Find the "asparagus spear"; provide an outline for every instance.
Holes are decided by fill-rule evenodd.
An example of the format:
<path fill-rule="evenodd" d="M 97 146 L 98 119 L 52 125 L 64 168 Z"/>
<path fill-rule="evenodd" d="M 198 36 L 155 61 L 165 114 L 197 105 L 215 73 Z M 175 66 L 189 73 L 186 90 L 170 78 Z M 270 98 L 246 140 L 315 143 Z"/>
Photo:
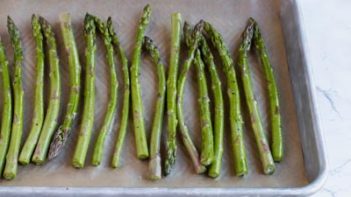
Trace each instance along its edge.
<path fill-rule="evenodd" d="M 73 157 L 72 161 L 72 165 L 77 168 L 83 168 L 85 161 L 88 148 L 90 141 L 94 119 L 95 95 L 95 88 L 94 84 L 95 80 L 95 76 L 94 72 L 95 68 L 96 36 L 96 27 L 94 22 L 94 18 L 89 14 L 86 14 L 84 22 L 84 29 L 86 45 L 85 54 L 86 61 L 85 74 L 84 98 L 84 102 L 82 118 L 79 134 Z"/>
<path fill-rule="evenodd" d="M 184 89 L 186 78 L 187 73 L 193 61 L 195 54 L 196 49 L 198 48 L 198 44 L 200 39 L 201 31 L 202 27 L 201 24 L 197 24 L 194 29 L 192 36 L 190 47 L 187 54 L 187 58 L 184 63 L 177 82 L 177 117 L 179 122 L 181 139 L 182 139 L 185 146 L 190 156 L 194 166 L 196 173 L 202 173 L 207 169 L 201 164 L 198 152 L 196 148 L 189 135 L 188 128 L 185 123 L 183 112 L 183 105 Z"/>
<path fill-rule="evenodd" d="M 170 173 L 172 167 L 175 163 L 177 146 L 176 141 L 177 123 L 176 110 L 176 101 L 177 91 L 176 87 L 178 71 L 179 58 L 180 48 L 181 26 L 181 13 L 173 13 L 171 17 L 171 26 L 172 30 L 171 39 L 171 46 L 170 61 L 168 73 L 167 84 L 167 115 L 168 119 L 167 140 L 167 147 L 165 163 L 164 174 L 167 175 Z"/>
<path fill-rule="evenodd" d="M 24 94 L 22 84 L 22 65 L 24 57 L 23 56 L 23 50 L 21 45 L 20 34 L 18 29 L 11 18 L 8 16 L 7 20 L 7 24 L 8 30 L 11 40 L 11 44 L 13 48 L 14 52 L 14 77 L 13 84 L 14 102 L 14 106 L 13 110 L 14 110 L 12 121 L 12 126 L 11 137 L 7 154 L 6 159 L 6 163 L 3 175 L 5 179 L 14 179 L 17 173 L 18 163 L 18 158 L 21 140 L 23 129 L 23 96 Z"/>
<path fill-rule="evenodd" d="M 57 49 L 55 35 L 50 24 L 43 17 L 39 17 L 43 32 L 46 43 L 48 47 L 48 57 L 50 68 L 50 72 L 49 76 L 50 80 L 50 97 L 48 107 L 43 125 L 38 142 L 32 157 L 32 161 L 37 164 L 40 164 L 44 162 L 46 158 L 49 146 L 53 133 L 56 128 L 57 124 L 57 119 L 59 114 L 60 100 L 60 89 L 61 91 L 59 68 L 59 61 L 57 53 Z"/>
<path fill-rule="evenodd" d="M 275 168 L 271 153 L 264 131 L 261 121 L 256 100 L 255 100 L 251 82 L 250 69 L 248 65 L 248 61 L 247 52 L 250 50 L 251 42 L 253 36 L 254 26 L 254 22 L 250 19 L 249 23 L 244 32 L 241 44 L 239 48 L 239 54 L 238 65 L 240 69 L 241 73 L 246 100 L 250 115 L 252 126 L 259 151 L 261 161 L 263 166 L 263 170 L 265 174 L 271 174 L 274 172 Z"/>
<path fill-rule="evenodd" d="M 31 129 L 29 134 L 22 148 L 19 158 L 19 162 L 25 165 L 29 163 L 38 140 L 41 130 L 43 124 L 44 116 L 44 112 L 43 89 L 44 67 L 44 57 L 43 38 L 41 25 L 40 25 L 38 16 L 34 15 L 32 17 L 32 30 L 36 45 L 36 76 L 34 102 L 34 107 L 32 123 Z"/>
<path fill-rule="evenodd" d="M 221 84 L 218 74 L 216 70 L 216 66 L 214 62 L 214 58 L 205 39 L 203 37 L 200 43 L 200 48 L 202 55 L 203 60 L 209 71 L 211 80 L 212 90 L 214 97 L 214 127 L 214 159 L 212 164 L 210 167 L 208 175 L 214 178 L 219 176 L 221 170 L 223 151 L 223 138 L 224 130 L 223 132 L 224 117 L 224 113 L 223 98 Z"/>
<path fill-rule="evenodd" d="M 122 65 L 123 81 L 123 99 L 121 117 L 117 140 L 116 142 L 115 149 L 112 159 L 112 167 L 116 168 L 116 167 L 120 166 L 120 163 L 121 153 L 125 137 L 127 129 L 127 128 L 129 113 L 130 88 L 129 74 L 128 61 L 124 50 L 120 43 L 116 33 L 113 27 L 111 17 L 109 17 L 107 21 L 107 27 L 112 40 L 113 47 L 114 47 L 118 54 Z"/>
<path fill-rule="evenodd" d="M 240 98 L 233 61 L 225 44 L 221 35 L 209 22 L 204 22 L 204 29 L 206 33 L 210 39 L 212 43 L 218 52 L 221 59 L 223 65 L 223 69 L 227 79 L 227 92 L 229 100 L 230 115 L 231 137 L 232 145 L 235 167 L 235 173 L 238 177 L 247 174 L 248 170 L 246 154 L 244 144 L 243 137 L 243 133 L 242 126 L 243 122 L 240 107 Z"/>
<path fill-rule="evenodd" d="M 254 27 L 254 36 L 253 36 L 255 48 L 259 56 L 264 69 L 265 75 L 268 85 L 268 89 L 270 106 L 270 110 L 272 133 L 271 144 L 272 154 L 274 161 L 279 162 L 282 160 L 284 152 L 283 149 L 283 143 L 281 127 L 281 119 L 279 103 L 279 97 L 278 90 L 271 63 L 270 62 L 263 38 L 260 31 L 258 24 L 252 18 L 249 20 L 253 20 L 255 24 Z"/>
<path fill-rule="evenodd" d="M 12 95 L 11 86 L 8 63 L 5 52 L 5 49 L 1 40 L 0 38 L 0 70 L 3 89 L 2 88 L 3 98 L 3 103 L 1 124 L 0 143 L 0 174 L 2 174 L 5 163 L 5 157 L 8 149 L 10 137 L 11 124 L 12 120 Z"/>
<path fill-rule="evenodd" d="M 117 104 L 117 97 L 118 83 L 115 69 L 114 55 L 114 51 L 113 46 L 111 42 L 111 37 L 107 28 L 106 24 L 96 17 L 94 17 L 95 23 L 99 31 L 102 35 L 107 53 L 106 56 L 109 68 L 110 78 L 110 97 L 108 102 L 107 111 L 104 120 L 94 147 L 92 159 L 92 164 L 96 166 L 100 164 L 101 162 L 103 151 L 104 144 L 106 137 L 107 133 L 111 130 L 112 125 L 115 115 Z"/>
<path fill-rule="evenodd" d="M 152 127 L 150 143 L 150 162 L 149 160 L 150 179 L 157 180 L 161 178 L 161 168 L 160 145 L 160 141 L 162 129 L 162 124 L 164 112 L 165 97 L 166 85 L 164 66 L 161 61 L 160 54 L 158 49 L 153 42 L 151 38 L 145 36 L 144 39 L 143 45 L 145 49 L 150 55 L 153 61 L 157 68 L 158 83 L 157 98 L 154 117 Z"/>
<path fill-rule="evenodd" d="M 70 134 L 72 126 L 76 116 L 78 108 L 79 102 L 80 91 L 80 87 L 81 67 L 78 53 L 72 27 L 70 14 L 66 13 L 60 14 L 60 21 L 61 31 L 63 36 L 63 40 L 67 55 L 68 55 L 68 61 L 69 71 L 70 85 L 69 100 L 66 109 L 66 114 L 64 120 L 62 124 L 55 133 L 55 134 L 49 148 L 48 157 L 49 160 L 54 158 L 60 153 L 64 146 Z"/>

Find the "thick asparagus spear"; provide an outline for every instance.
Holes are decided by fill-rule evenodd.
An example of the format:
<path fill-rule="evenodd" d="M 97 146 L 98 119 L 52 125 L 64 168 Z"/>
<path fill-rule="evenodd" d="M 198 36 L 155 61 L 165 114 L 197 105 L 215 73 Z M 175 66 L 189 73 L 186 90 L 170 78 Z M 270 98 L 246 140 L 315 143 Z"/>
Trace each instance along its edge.
<path fill-rule="evenodd" d="M 114 57 L 114 51 L 113 46 L 111 42 L 111 37 L 107 28 L 106 24 L 96 17 L 94 17 L 95 23 L 99 31 L 102 35 L 107 55 L 106 53 L 107 62 L 109 67 L 110 79 L 110 94 L 106 113 L 104 119 L 103 124 L 99 132 L 98 138 L 96 140 L 93 152 L 92 160 L 92 164 L 96 166 L 100 164 L 102 157 L 103 153 L 103 149 L 107 133 L 111 130 L 112 125 L 115 115 L 117 104 L 118 83 L 117 78 Z"/>
<path fill-rule="evenodd" d="M 208 22 L 204 22 L 204 29 L 207 35 L 218 52 L 221 59 L 223 65 L 223 69 L 227 79 L 227 92 L 229 100 L 230 116 L 231 136 L 232 146 L 235 166 L 234 167 L 236 176 L 241 176 L 247 174 L 248 170 L 247 161 L 244 143 L 243 138 L 243 131 L 242 127 L 243 123 L 240 107 L 240 98 L 233 61 L 225 44 L 222 37 L 218 31 Z"/>
<path fill-rule="evenodd" d="M 38 142 L 32 157 L 32 161 L 37 164 L 41 164 L 45 161 L 50 142 L 52 138 L 53 133 L 56 128 L 57 124 L 57 119 L 59 114 L 60 100 L 60 93 L 61 89 L 59 67 L 59 61 L 57 53 L 57 49 L 55 35 L 51 26 L 43 17 L 39 18 L 41 24 L 46 44 L 48 47 L 48 57 L 50 68 L 50 72 L 49 76 L 50 80 L 50 97 L 48 107 L 43 125 Z"/>
<path fill-rule="evenodd" d="M 139 22 L 139 26 L 137 31 L 136 40 L 133 53 L 131 65 L 130 69 L 131 83 L 132 108 L 133 112 L 133 119 L 135 138 L 137 157 L 140 159 L 145 159 L 149 157 L 149 153 L 148 149 L 147 142 L 144 125 L 143 110 L 143 104 L 141 94 L 139 78 L 140 70 L 139 72 L 140 63 L 141 49 L 145 30 L 148 26 L 151 14 L 151 9 L 150 5 L 145 5 L 142 16 Z"/>
<path fill-rule="evenodd" d="M 0 175 L 2 174 L 5 163 L 6 154 L 8 149 L 10 138 L 11 133 L 12 109 L 12 97 L 11 84 L 9 72 L 9 64 L 6 56 L 5 49 L 1 40 L 0 41 L 0 70 L 3 89 L 2 90 L 3 98 L 2 117 L 1 121 L 0 146 Z"/>
<path fill-rule="evenodd" d="M 84 99 L 84 103 L 83 110 L 82 119 L 80 127 L 79 134 L 72 161 L 72 165 L 77 168 L 83 168 L 85 161 L 88 148 L 90 141 L 93 126 L 94 118 L 95 96 L 95 63 L 96 41 L 96 28 L 95 24 L 94 19 L 90 14 L 86 14 L 84 22 L 84 29 L 86 45 L 85 54 L 86 61 L 85 74 Z"/>
<path fill-rule="evenodd" d="M 12 121 L 12 126 L 11 137 L 7 154 L 6 159 L 6 163 L 3 175 L 5 179 L 14 179 L 17 173 L 18 163 L 18 158 L 21 140 L 23 129 L 23 96 L 24 94 L 22 84 L 22 65 L 24 57 L 23 56 L 23 50 L 21 45 L 20 34 L 18 29 L 11 18 L 7 17 L 7 24 L 8 30 L 11 40 L 11 44 L 13 48 L 14 52 L 14 73 L 13 84 L 14 102 L 14 106 L 13 110 L 14 110 Z"/>
<path fill-rule="evenodd" d="M 207 169 L 201 164 L 198 152 L 195 146 L 190 137 L 189 133 L 188 128 L 185 123 L 183 112 L 183 105 L 184 89 L 186 78 L 188 71 L 194 60 L 195 52 L 198 47 L 198 45 L 200 38 L 202 28 L 201 23 L 195 26 L 192 36 L 190 47 L 187 54 L 187 58 L 184 63 L 177 82 L 177 117 L 179 122 L 181 139 L 182 139 L 185 146 L 190 156 L 194 166 L 196 173 L 202 173 Z"/>
<path fill-rule="evenodd" d="M 209 71 L 211 80 L 212 90 L 214 96 L 214 100 L 213 104 L 214 108 L 214 147 L 214 159 L 212 164 L 210 167 L 208 174 L 214 178 L 219 176 L 221 170 L 223 151 L 223 136 L 224 132 L 223 128 L 224 122 L 224 114 L 223 97 L 222 93 L 221 82 L 218 75 L 214 61 L 214 58 L 205 39 L 203 37 L 200 43 L 200 48 L 202 55 L 203 60 Z"/>
<path fill-rule="evenodd" d="M 279 162 L 282 160 L 284 152 L 283 149 L 283 143 L 281 127 L 281 119 L 279 103 L 279 97 L 278 90 L 272 66 L 270 62 L 267 50 L 262 36 L 259 28 L 258 24 L 254 21 L 255 25 L 254 26 L 254 36 L 253 36 L 255 48 L 259 56 L 264 69 L 265 75 L 268 85 L 269 100 L 270 104 L 271 127 L 272 131 L 271 132 L 272 137 L 271 140 L 271 146 L 272 154 L 274 161 Z M 251 18 L 251 20 L 255 20 Z"/>
<path fill-rule="evenodd" d="M 125 52 L 119 41 L 112 24 L 112 20 L 110 16 L 107 21 L 107 26 L 109 33 L 111 37 L 113 46 L 118 54 L 120 61 L 122 65 L 123 81 L 123 99 L 121 116 L 120 125 L 118 131 L 118 135 L 115 147 L 115 150 L 112 157 L 112 167 L 116 168 L 121 165 L 120 164 L 121 153 L 126 133 L 127 129 L 128 119 L 129 115 L 129 111 L 130 105 L 129 107 L 130 97 L 130 82 L 129 75 L 128 60 L 126 56 Z"/>
<path fill-rule="evenodd" d="M 170 60 L 168 72 L 167 85 L 167 127 L 168 125 L 167 134 L 167 146 L 164 173 L 167 176 L 170 172 L 172 167 L 175 163 L 176 159 L 176 152 L 177 148 L 176 139 L 177 126 L 176 105 L 176 101 L 177 91 L 176 86 L 177 80 L 179 59 L 181 34 L 181 13 L 173 13 L 171 17 L 171 45 Z"/>
<path fill-rule="evenodd" d="M 81 87 L 80 86 L 81 68 L 78 51 L 76 45 L 72 27 L 70 14 L 66 13 L 60 14 L 60 21 L 61 31 L 63 36 L 63 40 L 66 52 L 68 56 L 69 75 L 70 81 L 70 87 L 69 98 L 68 103 L 66 109 L 66 114 L 63 122 L 56 132 L 50 145 L 48 156 L 48 160 L 52 159 L 58 155 L 61 151 L 65 145 L 66 141 L 70 134 L 72 126 L 76 116 L 79 103 L 80 91 Z"/>
<path fill-rule="evenodd" d="M 30 132 L 22 148 L 19 158 L 19 162 L 22 164 L 27 164 L 29 163 L 38 140 L 41 130 L 43 124 L 44 116 L 43 86 L 44 70 L 44 57 L 43 38 L 41 25 L 40 25 L 38 16 L 34 15 L 32 17 L 32 30 L 36 45 L 36 75 L 35 84 L 34 107 L 32 123 Z"/>
<path fill-rule="evenodd" d="M 145 49 L 150 55 L 153 61 L 157 68 L 158 86 L 157 94 L 157 98 L 154 117 L 152 127 L 150 143 L 150 159 L 149 163 L 150 177 L 151 179 L 156 180 L 160 179 L 162 174 L 161 169 L 160 145 L 163 118 L 164 114 L 165 95 L 166 87 L 166 82 L 165 75 L 164 66 L 161 60 L 159 51 L 153 42 L 149 37 L 144 37 L 144 41 L 143 45 Z"/>
<path fill-rule="evenodd" d="M 252 37 L 253 37 L 254 23 L 251 19 L 243 35 L 242 41 L 239 50 L 238 65 L 240 69 L 246 99 L 245 99 L 249 110 L 251 122 L 259 152 L 261 161 L 263 166 L 263 170 L 265 174 L 271 174 L 274 172 L 275 168 L 274 162 L 272 158 L 271 152 L 267 141 L 261 121 L 257 104 L 256 100 L 255 100 L 251 82 L 250 69 L 248 63 L 248 59 L 247 54 L 250 49 Z"/>

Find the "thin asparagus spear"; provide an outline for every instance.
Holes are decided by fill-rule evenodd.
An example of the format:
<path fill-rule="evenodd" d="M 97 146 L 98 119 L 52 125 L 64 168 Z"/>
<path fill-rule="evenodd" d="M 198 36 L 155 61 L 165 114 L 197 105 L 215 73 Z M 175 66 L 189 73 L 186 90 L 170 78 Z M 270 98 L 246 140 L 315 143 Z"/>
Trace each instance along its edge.
<path fill-rule="evenodd" d="M 86 14 L 84 22 L 84 29 L 86 45 L 85 54 L 86 61 L 85 74 L 84 99 L 84 103 L 83 110 L 82 119 L 80 127 L 79 134 L 72 161 L 72 165 L 77 168 L 83 168 L 85 161 L 90 140 L 93 126 L 94 118 L 95 96 L 95 63 L 96 41 L 96 27 L 94 22 L 94 18 L 89 14 Z"/>
<path fill-rule="evenodd" d="M 233 61 L 225 44 L 222 37 L 218 31 L 208 22 L 204 22 L 204 29 L 206 33 L 210 39 L 212 43 L 218 52 L 221 59 L 223 65 L 223 69 L 227 79 L 227 92 L 229 100 L 230 116 L 231 135 L 232 147 L 233 150 L 235 174 L 238 176 L 242 176 L 248 173 L 248 168 L 247 161 L 243 137 L 243 131 L 242 127 L 243 123 L 240 107 L 240 98 Z"/>
<path fill-rule="evenodd" d="M 130 105 L 129 107 L 130 97 L 130 86 L 129 75 L 128 60 L 126 56 L 125 52 L 119 41 L 112 24 L 112 20 L 110 16 L 107 21 L 107 27 L 112 40 L 113 47 L 114 47 L 118 54 L 122 65 L 123 81 L 123 99 L 121 116 L 120 125 L 118 131 L 118 135 L 115 147 L 115 151 L 114 151 L 111 164 L 112 164 L 112 167 L 116 168 L 121 165 L 120 164 L 121 153 L 126 133 L 127 129 L 128 119 L 129 115 L 129 111 Z"/>
<path fill-rule="evenodd" d="M 60 93 L 61 89 L 59 67 L 59 61 L 57 53 L 57 49 L 55 35 L 50 24 L 43 17 L 39 17 L 43 32 L 46 44 L 48 47 L 48 57 L 50 68 L 50 72 L 49 76 L 50 80 L 50 97 L 48 107 L 43 125 L 38 142 L 32 157 L 32 161 L 37 164 L 41 164 L 45 161 L 52 136 L 57 125 L 57 119 L 59 114 L 60 100 Z"/>
<path fill-rule="evenodd" d="M 171 26 L 172 30 L 171 39 L 171 44 L 170 61 L 168 73 L 167 84 L 167 114 L 168 120 L 167 125 L 168 123 L 167 136 L 167 146 L 164 172 L 165 176 L 169 174 L 173 165 L 175 164 L 177 147 L 176 141 L 177 123 L 178 123 L 176 113 L 176 103 L 177 89 L 176 87 L 178 71 L 179 60 L 181 33 L 181 13 L 173 13 L 171 16 Z"/>
<path fill-rule="evenodd" d="M 223 98 L 221 84 L 218 74 L 216 70 L 216 66 L 214 62 L 214 58 L 205 39 L 203 37 L 200 43 L 200 48 L 202 55 L 203 60 L 209 71 L 211 80 L 212 90 L 214 97 L 214 104 L 213 102 L 214 110 L 214 159 L 212 164 L 210 167 L 208 175 L 214 178 L 219 176 L 221 170 L 223 151 L 223 142 L 224 126 L 223 128 L 224 122 L 224 113 Z"/>
<path fill-rule="evenodd" d="M 29 163 L 36 145 L 43 125 L 44 115 L 43 85 L 44 71 L 44 57 L 43 38 L 41 25 L 40 25 L 38 16 L 34 15 L 32 17 L 32 30 L 36 45 L 36 76 L 34 102 L 34 107 L 32 123 L 31 129 L 29 134 L 22 148 L 19 158 L 19 162 L 24 165 Z"/>
<path fill-rule="evenodd" d="M 107 109 L 103 123 L 103 124 L 99 132 L 98 138 L 96 140 L 93 152 L 92 160 L 92 164 L 96 166 L 100 164 L 102 159 L 104 145 L 107 133 L 110 132 L 115 115 L 117 104 L 118 83 L 117 78 L 114 57 L 114 51 L 113 46 L 111 42 L 111 37 L 107 28 L 106 24 L 96 17 L 94 17 L 95 23 L 99 31 L 102 35 L 107 54 L 106 53 L 107 62 L 109 67 L 110 79 L 110 97 L 108 103 Z"/>
<path fill-rule="evenodd" d="M 66 114 L 64 120 L 62 124 L 55 133 L 49 149 L 48 155 L 48 159 L 50 160 L 57 156 L 63 149 L 68 138 L 71 132 L 71 129 L 77 113 L 79 102 L 80 93 L 81 87 L 80 88 L 81 67 L 77 48 L 72 27 L 70 14 L 66 13 L 60 14 L 60 21 L 61 31 L 63 36 L 63 40 L 66 52 L 68 56 L 69 75 L 70 81 L 70 85 L 69 100 L 66 109 Z"/>
<path fill-rule="evenodd" d="M 161 60 L 159 51 L 158 49 L 150 38 L 145 36 L 144 39 L 143 45 L 145 49 L 150 55 L 153 61 L 157 68 L 158 83 L 157 98 L 154 117 L 152 127 L 150 143 L 150 161 L 149 161 L 150 179 L 157 180 L 161 178 L 161 165 L 160 148 L 160 144 L 164 111 L 166 85 L 164 66 Z"/>
<path fill-rule="evenodd" d="M 179 122 L 181 139 L 182 139 L 185 146 L 190 156 L 194 166 L 196 173 L 202 173 L 207 169 L 201 164 L 198 152 L 195 146 L 190 137 L 189 133 L 188 128 L 185 123 L 183 112 L 183 105 L 184 89 L 187 73 L 193 61 L 195 54 L 196 49 L 197 49 L 200 38 L 202 26 L 199 24 L 195 26 L 192 36 L 193 38 L 190 47 L 187 54 L 187 58 L 183 65 L 182 69 L 178 78 L 177 85 L 177 117 Z"/>
<path fill-rule="evenodd" d="M 258 108 L 257 103 L 254 97 L 250 73 L 250 69 L 248 64 L 248 60 L 247 53 L 250 50 L 251 42 L 253 35 L 254 27 L 254 23 L 251 19 L 243 35 L 241 44 L 239 48 L 239 54 L 238 65 L 240 69 L 246 99 L 245 99 L 249 110 L 251 122 L 259 152 L 261 161 L 263 166 L 263 170 L 265 174 L 271 174 L 274 172 L 275 168 L 271 153 L 264 131 L 261 121 Z"/>
<path fill-rule="evenodd" d="M 6 159 L 6 163 L 3 175 L 5 179 L 12 179 L 16 177 L 18 165 L 18 158 L 21 140 L 23 129 L 23 96 L 24 94 L 22 84 L 22 65 L 24 57 L 23 56 L 23 51 L 20 38 L 20 33 L 18 29 L 11 18 L 8 15 L 7 21 L 7 25 L 11 40 L 11 44 L 13 48 L 14 52 L 14 78 L 13 82 L 14 104 L 14 111 L 12 121 L 13 119 L 12 126 L 11 137 L 7 154 Z"/>
<path fill-rule="evenodd" d="M 253 37 L 254 41 L 254 45 L 264 69 L 265 75 L 268 85 L 269 100 L 270 104 L 270 109 L 272 133 L 271 144 L 272 154 L 274 161 L 279 162 L 282 160 L 284 152 L 283 149 L 283 143 L 281 127 L 281 119 L 279 103 L 279 95 L 276 81 L 274 75 L 273 69 L 269 59 L 268 53 L 262 36 L 258 24 L 252 18 L 249 20 L 253 20 L 255 24 L 254 27 L 254 35 Z"/>
<path fill-rule="evenodd" d="M 12 116 L 12 97 L 11 84 L 9 72 L 8 61 L 5 53 L 5 49 L 1 40 L 0 38 L 0 66 L 1 78 L 3 87 L 2 91 L 3 95 L 3 107 L 1 123 L 0 144 L 0 175 L 2 174 L 5 163 L 5 159 L 9 144 L 11 131 L 10 133 L 11 128 Z"/>
<path fill-rule="evenodd" d="M 133 53 L 131 65 L 130 69 L 131 83 L 132 103 L 134 128 L 137 157 L 140 159 L 145 159 L 149 157 L 149 153 L 148 149 L 147 142 L 144 125 L 143 110 L 143 104 L 141 94 L 139 78 L 140 70 L 139 72 L 141 49 L 145 30 L 148 26 L 151 14 L 151 9 L 150 5 L 145 5 L 142 16 L 139 22 L 139 26 L 137 31 L 136 40 Z"/>

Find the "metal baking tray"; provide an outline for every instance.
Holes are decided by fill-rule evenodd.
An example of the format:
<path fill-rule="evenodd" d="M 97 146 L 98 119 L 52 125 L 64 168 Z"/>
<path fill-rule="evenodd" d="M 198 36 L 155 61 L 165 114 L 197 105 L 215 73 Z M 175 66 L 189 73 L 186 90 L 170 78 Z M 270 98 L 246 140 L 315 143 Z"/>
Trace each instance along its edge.
<path fill-rule="evenodd" d="M 119 120 L 118 116 L 106 143 L 106 152 L 102 166 L 93 167 L 88 156 L 85 168 L 78 170 L 71 167 L 71 159 L 80 120 L 76 121 L 72 136 L 66 147 L 66 151 L 56 159 L 41 166 L 19 166 L 17 178 L 11 181 L 0 180 L 0 196 L 16 196 L 30 194 L 37 196 L 80 196 L 113 196 L 117 194 L 128 196 L 142 195 L 147 196 L 182 196 L 186 195 L 197 196 L 294 196 L 309 195 L 320 189 L 326 178 L 326 164 L 322 140 L 314 107 L 313 88 L 305 50 L 303 32 L 300 26 L 301 17 L 297 0 L 220 0 L 216 1 L 206 0 L 152 0 L 148 1 L 132 0 L 55 0 L 47 1 L 33 0 L 29 1 L 21 0 L 17 1 L 3 0 L 0 7 L 0 34 L 6 45 L 8 56 L 12 56 L 6 29 L 6 16 L 10 15 L 21 30 L 25 54 L 24 70 L 25 100 L 25 126 L 23 138 L 27 135 L 30 125 L 33 107 L 34 44 L 31 32 L 30 21 L 32 13 L 40 14 L 53 24 L 58 40 L 63 92 L 62 103 L 67 103 L 68 81 L 67 56 L 63 49 L 58 17 L 61 12 L 68 12 L 72 15 L 78 47 L 80 51 L 81 61 L 84 68 L 84 44 L 82 26 L 84 14 L 89 12 L 105 19 L 112 15 L 123 45 L 130 56 L 133 46 L 136 26 L 143 6 L 147 3 L 151 4 L 153 11 L 152 20 L 146 34 L 154 39 L 161 51 L 165 62 L 169 61 L 170 33 L 170 14 L 177 11 L 181 12 L 184 19 L 193 24 L 202 19 L 210 21 L 222 34 L 233 56 L 239 43 L 241 34 L 250 16 L 254 17 L 260 24 L 277 78 L 280 95 L 285 148 L 285 158 L 277 167 L 275 174 L 271 176 L 263 175 L 247 117 L 245 125 L 245 137 L 250 170 L 248 176 L 241 178 L 234 176 L 230 155 L 229 142 L 225 141 L 223 169 L 220 177 L 216 180 L 195 174 L 191 164 L 181 144 L 179 145 L 177 162 L 171 174 L 160 181 L 153 182 L 146 179 L 147 169 L 147 161 L 139 161 L 135 156 L 133 132 L 130 127 L 126 140 L 123 157 L 123 168 L 115 170 L 109 167 L 110 158 L 115 141 Z M 94 134 L 98 130 L 106 108 L 108 80 L 102 42 L 98 38 L 98 47 L 96 72 L 97 78 L 96 82 L 97 92 Z M 144 116 L 147 130 L 150 130 L 156 87 L 154 66 L 147 59 L 142 61 L 141 78 L 145 112 Z M 187 121 L 196 144 L 199 145 L 199 130 L 196 99 L 196 81 L 192 72 L 190 72 L 185 92 L 186 96 L 184 105 Z M 250 59 L 256 96 L 261 110 L 261 115 L 267 128 L 267 105 L 265 84 L 261 67 L 252 54 Z M 60 122 L 65 109 L 62 104 Z M 229 130 L 227 125 L 225 136 L 229 136 Z M 120 77 L 120 67 L 117 63 L 119 79 Z M 96 136 L 94 135 L 90 145 L 92 145 Z M 228 125 L 228 118 L 224 123 Z"/>

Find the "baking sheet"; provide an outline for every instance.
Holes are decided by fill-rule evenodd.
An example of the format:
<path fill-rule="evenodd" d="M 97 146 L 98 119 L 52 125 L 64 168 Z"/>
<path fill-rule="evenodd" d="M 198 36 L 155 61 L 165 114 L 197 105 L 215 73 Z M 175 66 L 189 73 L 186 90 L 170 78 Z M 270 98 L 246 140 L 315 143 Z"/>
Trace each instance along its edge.
<path fill-rule="evenodd" d="M 110 159 L 113 149 L 119 124 L 119 117 L 120 107 L 112 131 L 107 138 L 104 160 L 99 167 L 93 167 L 90 162 L 91 154 L 87 155 L 86 168 L 78 170 L 71 167 L 71 160 L 79 126 L 79 117 L 76 122 L 72 136 L 66 147 L 64 153 L 54 160 L 42 166 L 36 166 L 32 165 L 19 167 L 17 178 L 12 181 L 0 181 L 1 186 L 20 186 L 107 187 L 151 187 L 184 188 L 198 187 L 202 188 L 211 187 L 217 188 L 236 187 L 246 188 L 257 187 L 301 187 L 309 183 L 306 177 L 298 129 L 294 100 L 285 50 L 283 34 L 280 21 L 280 1 L 276 0 L 238 0 L 234 1 L 186 0 L 173 1 L 169 0 L 162 1 L 158 0 L 145 1 L 131 0 L 108 0 L 92 1 L 78 0 L 74 1 L 64 0 L 41 1 L 37 0 L 23 1 L 2 1 L 0 8 L 0 34 L 5 43 L 12 64 L 12 52 L 9 45 L 9 40 L 6 30 L 6 16 L 10 15 L 21 30 L 23 43 L 25 51 L 25 57 L 23 77 L 25 89 L 25 120 L 23 141 L 27 135 L 32 117 L 34 85 L 33 81 L 34 71 L 34 44 L 31 32 L 30 19 L 33 13 L 40 14 L 53 24 L 59 41 L 59 51 L 63 91 L 60 121 L 63 117 L 68 95 L 68 68 L 66 55 L 63 49 L 58 17 L 61 12 L 67 12 L 71 13 L 82 64 L 84 69 L 84 44 L 82 26 L 85 13 L 89 12 L 105 19 L 110 15 L 114 19 L 116 28 L 123 45 L 130 58 L 134 42 L 135 30 L 143 7 L 146 3 L 150 3 L 153 10 L 152 19 L 146 34 L 154 39 L 160 50 L 164 61 L 167 66 L 169 59 L 170 35 L 170 14 L 177 11 L 182 13 L 183 19 L 195 24 L 200 19 L 208 20 L 221 32 L 233 56 L 240 41 L 240 36 L 246 24 L 248 17 L 253 16 L 261 26 L 277 79 L 280 96 L 285 148 L 285 157 L 282 163 L 276 165 L 277 169 L 274 175 L 270 176 L 263 175 L 249 123 L 249 118 L 245 118 L 246 123 L 245 138 L 250 170 L 249 175 L 244 178 L 234 177 L 229 142 L 225 141 L 223 168 L 220 177 L 216 180 L 195 174 L 191 163 L 182 145 L 179 145 L 176 165 L 169 176 L 157 182 L 153 182 L 146 179 L 148 162 L 138 160 L 135 155 L 133 132 L 131 118 L 129 124 L 129 128 L 123 152 L 123 167 L 117 170 L 110 168 Z M 91 141 L 90 152 L 95 141 L 96 133 L 100 127 L 105 110 L 108 97 L 108 82 L 104 48 L 99 39 L 96 67 L 96 107 L 93 137 Z M 150 131 L 156 93 L 157 84 L 154 66 L 147 60 L 142 61 L 140 78 L 144 103 L 144 115 L 147 133 Z M 191 70 L 189 76 L 185 94 L 184 110 L 186 119 L 196 145 L 200 145 L 200 133 L 196 96 L 197 88 L 195 76 Z M 256 97 L 261 109 L 261 114 L 265 127 L 268 128 L 266 91 L 262 68 L 256 58 L 251 58 L 250 65 L 252 69 Z M 229 138 L 229 119 L 225 118 L 225 138 Z M 116 65 L 119 78 L 121 80 L 120 64 Z M 225 94 L 225 105 L 228 103 Z M 166 132 L 166 124 L 162 131 Z M 118 98 L 122 97 L 121 90 Z"/>

